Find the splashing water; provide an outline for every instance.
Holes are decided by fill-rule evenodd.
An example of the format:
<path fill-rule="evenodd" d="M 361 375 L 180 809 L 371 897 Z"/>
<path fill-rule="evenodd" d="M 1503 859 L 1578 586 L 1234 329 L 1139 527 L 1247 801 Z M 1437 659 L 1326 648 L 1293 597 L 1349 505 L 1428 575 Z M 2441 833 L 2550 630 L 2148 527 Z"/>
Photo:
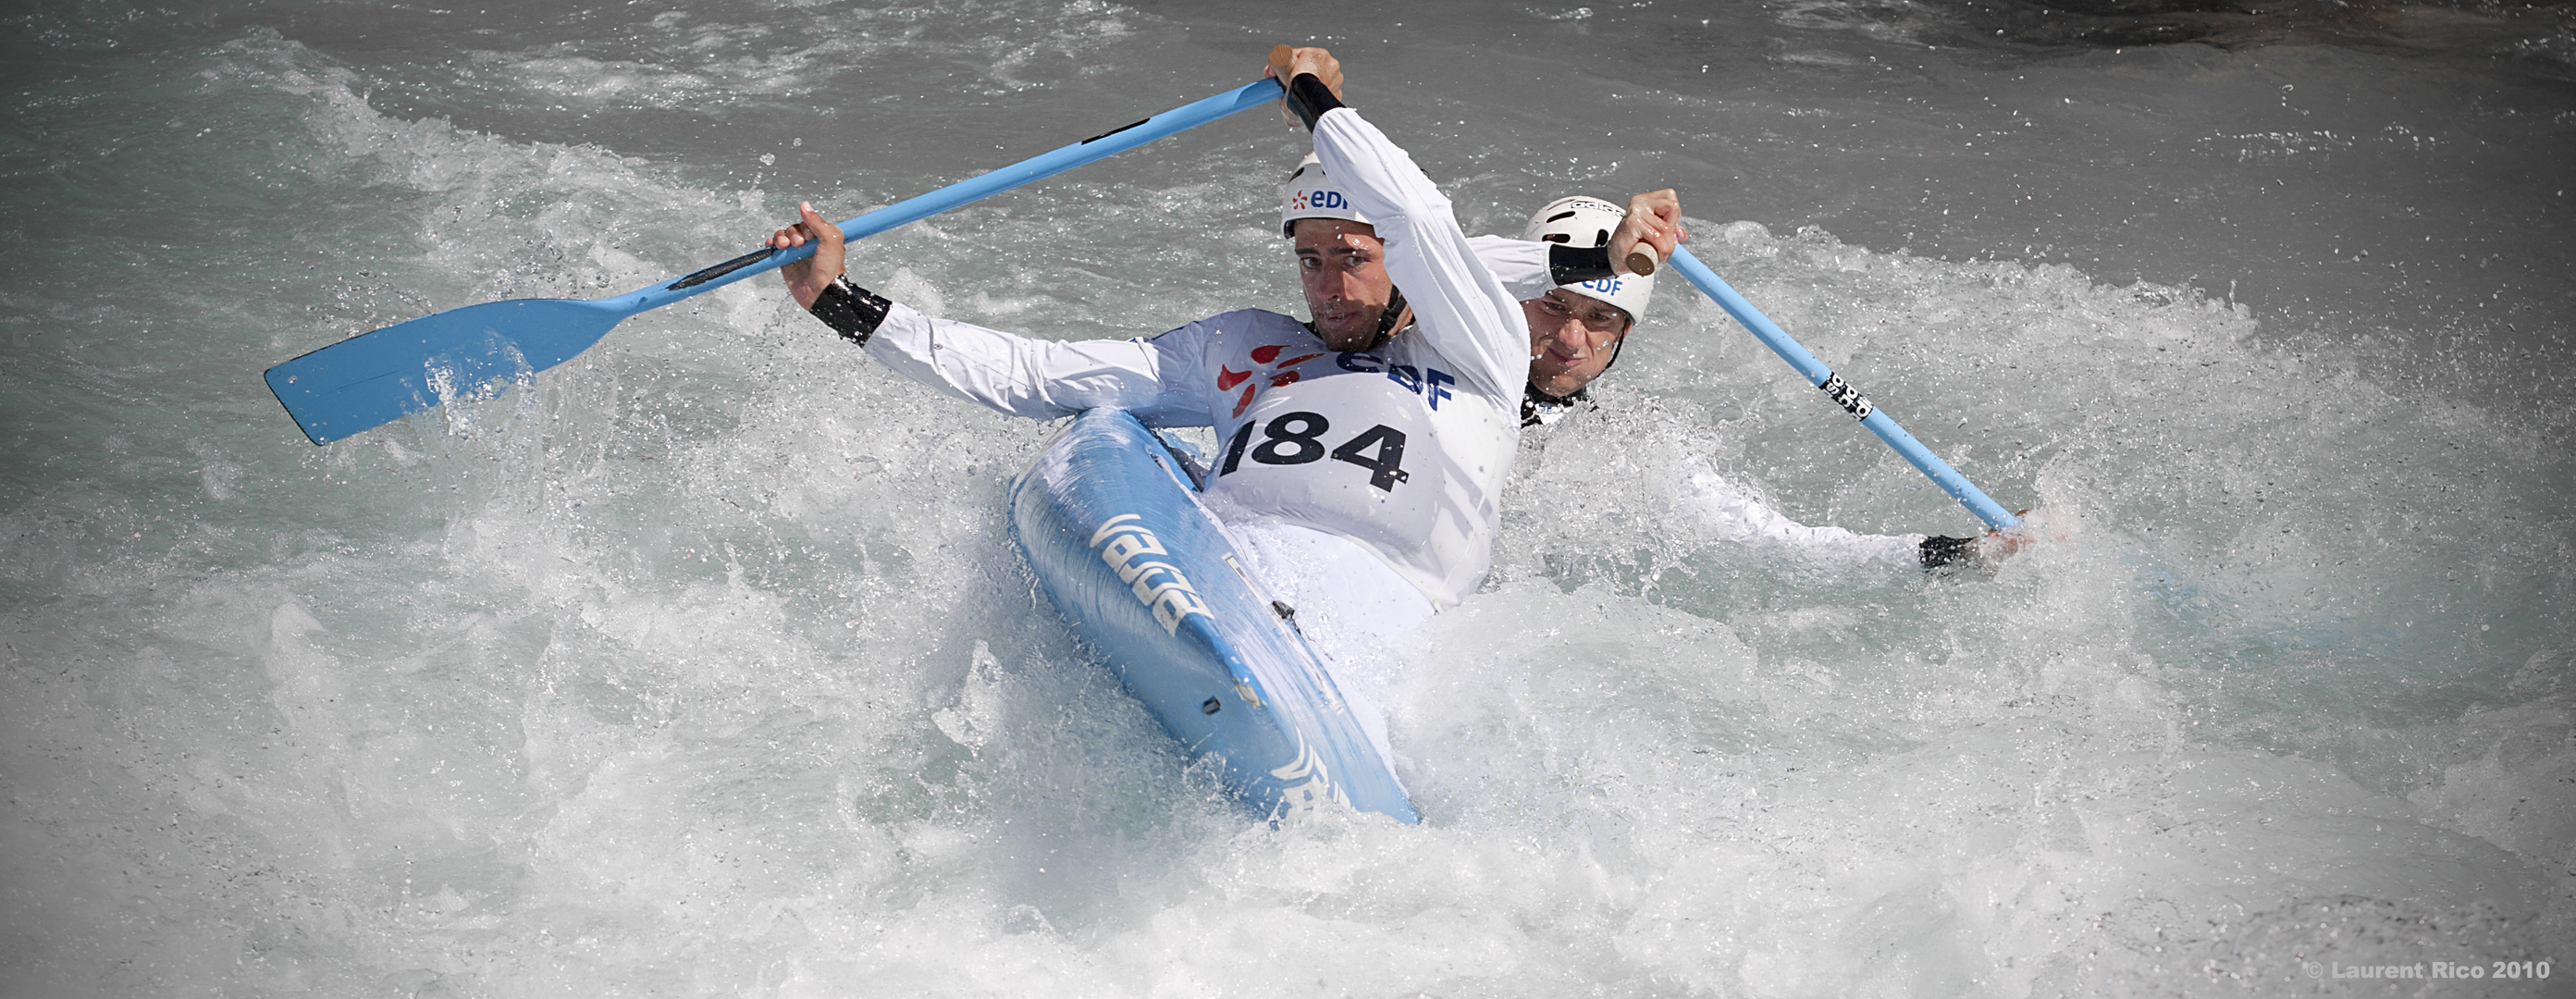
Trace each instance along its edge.
<path fill-rule="evenodd" d="M 42 995 L 2059 995 L 2351 994 L 2348 969 L 2576 957 L 2576 694 L 2564 192 L 2576 98 L 2558 81 L 2320 48 L 2075 52 L 2005 46 L 1937 5 L 1804 4 L 1691 16 L 1648 8 L 1186 10 L 1017 1 L 924 7 L 531 6 L 512 12 L 48 5 L 13 16 L 10 121 L 0 542 L 1 779 L 0 993 Z M 1051 429 L 957 404 L 870 365 L 759 283 L 630 320 L 592 351 L 515 389 L 312 450 L 258 386 L 261 367 L 346 335 L 489 298 L 614 294 L 737 253 L 806 198 L 847 216 L 1240 82 L 1269 43 L 1335 25 L 1359 103 L 1447 185 L 1470 232 L 1508 231 L 1550 195 L 1678 186 L 1703 259 L 2006 504 L 2045 503 L 2074 536 L 1976 573 L 1823 565 L 1716 537 L 1693 484 L 1722 478 L 1813 524 L 1965 534 L 1971 521 L 1709 305 L 1670 282 L 1598 393 L 1604 407 L 1529 435 L 1487 590 L 1410 639 L 1389 717 L 1423 827 L 1325 813 L 1270 827 L 1235 807 L 1055 619 L 1004 535 L 1002 492 Z M 1249 115 L 866 243 L 851 270 L 931 312 L 1061 338 L 1139 335 L 1229 307 L 1296 308 L 1269 198 L 1299 139 Z M 2492 974 L 2425 994 L 2542 996 L 2564 985 Z"/>

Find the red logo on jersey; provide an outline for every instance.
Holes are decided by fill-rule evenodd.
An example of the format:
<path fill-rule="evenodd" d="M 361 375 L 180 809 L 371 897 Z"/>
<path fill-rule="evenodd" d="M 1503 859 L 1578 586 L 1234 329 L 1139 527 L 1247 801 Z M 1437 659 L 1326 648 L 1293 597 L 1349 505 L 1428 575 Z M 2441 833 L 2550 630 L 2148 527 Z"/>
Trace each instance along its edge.
<path fill-rule="evenodd" d="M 1278 362 L 1277 367 L 1285 368 L 1326 355 L 1322 353 L 1312 353 L 1291 358 L 1283 362 L 1278 360 L 1287 345 L 1262 345 L 1252 349 L 1247 356 L 1258 365 L 1269 365 Z M 1252 377 L 1257 371 L 1235 372 L 1221 363 L 1216 383 L 1219 391 L 1228 391 Z M 1257 382 L 1244 387 L 1233 410 L 1233 415 L 1240 418 L 1264 384 Z M 1292 369 L 1274 372 L 1267 380 L 1267 387 L 1280 387 L 1300 381 L 1300 374 Z"/>

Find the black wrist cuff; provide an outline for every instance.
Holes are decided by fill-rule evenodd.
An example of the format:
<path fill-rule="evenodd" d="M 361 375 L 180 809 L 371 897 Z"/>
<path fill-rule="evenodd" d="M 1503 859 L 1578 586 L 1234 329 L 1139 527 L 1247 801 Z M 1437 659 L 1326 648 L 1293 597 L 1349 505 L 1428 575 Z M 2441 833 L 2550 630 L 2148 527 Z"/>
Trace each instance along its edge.
<path fill-rule="evenodd" d="M 1286 96 L 1291 107 L 1311 132 L 1322 115 L 1331 110 L 1345 106 L 1313 73 L 1300 73 L 1286 85 Z"/>
<path fill-rule="evenodd" d="M 808 311 L 855 345 L 863 345 L 888 315 L 892 302 L 853 284 L 844 274 L 822 289 Z"/>
<path fill-rule="evenodd" d="M 1554 284 L 1563 285 L 1613 277 L 1615 273 L 1608 246 L 1578 248 L 1560 243 L 1549 243 L 1549 271 Z"/>
<path fill-rule="evenodd" d="M 1937 568 L 1949 565 L 1966 563 L 1973 559 L 1976 538 L 1936 536 L 1928 536 L 1919 544 L 1919 555 L 1921 563 L 1925 568 Z"/>

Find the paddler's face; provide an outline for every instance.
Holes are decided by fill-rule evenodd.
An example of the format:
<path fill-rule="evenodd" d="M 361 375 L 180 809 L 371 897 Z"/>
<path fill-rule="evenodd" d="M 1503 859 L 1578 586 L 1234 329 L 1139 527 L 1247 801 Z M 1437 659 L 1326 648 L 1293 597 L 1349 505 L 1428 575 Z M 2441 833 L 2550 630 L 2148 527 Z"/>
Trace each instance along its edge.
<path fill-rule="evenodd" d="M 1530 385 L 1551 396 L 1566 397 L 1598 377 L 1610 364 L 1618 344 L 1631 326 L 1625 311 L 1598 300 L 1556 288 L 1542 297 L 1522 302 L 1531 337 Z"/>
<path fill-rule="evenodd" d="M 1365 350 L 1375 342 L 1383 311 L 1392 298 L 1393 284 L 1383 264 L 1383 246 L 1370 224 L 1334 219 L 1301 219 L 1294 223 L 1293 237 L 1305 297 L 1315 329 L 1329 348 L 1336 350 Z"/>

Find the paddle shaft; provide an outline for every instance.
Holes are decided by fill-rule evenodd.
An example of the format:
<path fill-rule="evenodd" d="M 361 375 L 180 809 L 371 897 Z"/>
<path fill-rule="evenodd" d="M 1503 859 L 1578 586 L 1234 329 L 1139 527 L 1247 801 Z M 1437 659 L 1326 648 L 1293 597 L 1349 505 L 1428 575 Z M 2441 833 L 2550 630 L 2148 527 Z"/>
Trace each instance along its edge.
<path fill-rule="evenodd" d="M 263 379 L 314 444 L 327 444 L 455 399 L 487 397 L 504 385 L 558 365 L 588 349 L 625 318 L 811 257 L 816 247 L 811 243 L 790 250 L 761 249 L 669 281 L 603 300 L 523 299 L 449 309 L 339 341 L 268 368 Z M 847 239 L 859 239 L 1101 159 L 1177 132 L 1268 103 L 1280 94 L 1278 83 L 1265 79 L 840 223 Z"/>
<path fill-rule="evenodd" d="M 1278 81 L 1266 79 L 1167 111 L 1054 151 L 859 215 L 839 224 L 846 240 L 856 241 L 1099 160 L 1181 131 L 1275 101 L 1282 94 Z M 817 246 L 812 242 L 790 249 L 764 248 L 669 281 L 607 300 L 632 315 L 697 295 L 811 257 Z"/>
<path fill-rule="evenodd" d="M 1858 418 L 1861 423 L 1989 527 L 1997 530 L 2014 526 L 2021 522 L 1871 403 L 1742 296 L 1686 248 L 1678 248 L 1668 262 L 1809 381 Z"/>

